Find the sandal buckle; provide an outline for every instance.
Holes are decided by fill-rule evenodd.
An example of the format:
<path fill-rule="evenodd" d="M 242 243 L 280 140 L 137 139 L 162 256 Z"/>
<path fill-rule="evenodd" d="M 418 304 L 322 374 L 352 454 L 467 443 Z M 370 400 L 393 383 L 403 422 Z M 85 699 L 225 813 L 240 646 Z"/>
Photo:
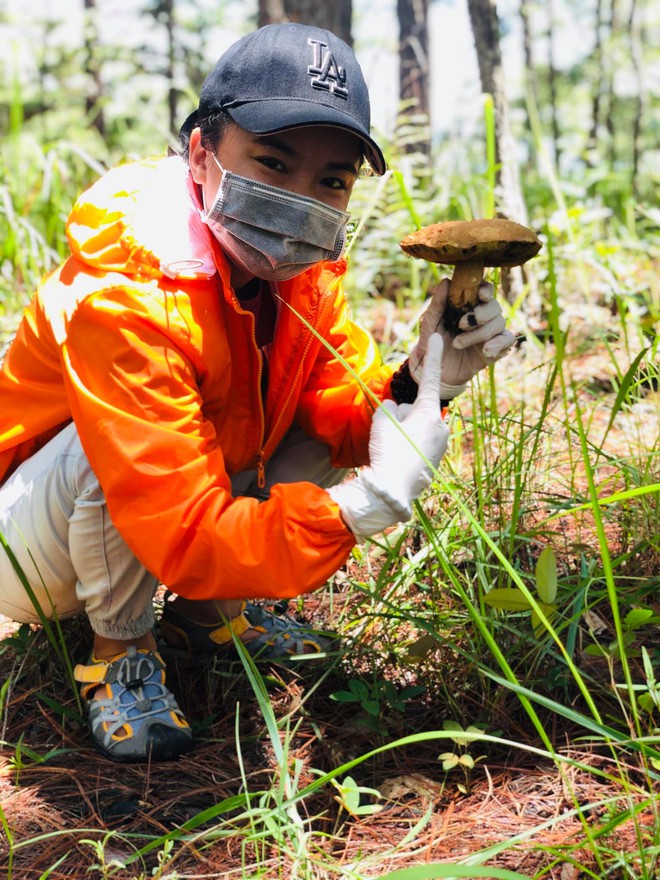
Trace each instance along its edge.
<path fill-rule="evenodd" d="M 125 688 L 128 690 L 134 690 L 138 688 L 143 687 L 144 684 L 143 679 L 138 677 L 130 680 L 124 683 Z"/>

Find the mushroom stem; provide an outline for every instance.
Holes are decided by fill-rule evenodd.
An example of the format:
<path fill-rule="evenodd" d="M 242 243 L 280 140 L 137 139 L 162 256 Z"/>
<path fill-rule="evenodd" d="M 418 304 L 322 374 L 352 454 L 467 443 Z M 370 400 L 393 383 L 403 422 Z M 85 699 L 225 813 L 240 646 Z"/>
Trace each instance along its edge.
<path fill-rule="evenodd" d="M 484 271 L 484 263 L 479 260 L 469 260 L 455 265 L 449 288 L 448 300 L 444 315 L 443 322 L 446 328 L 455 336 L 458 332 L 458 324 L 463 315 L 470 311 L 479 303 L 478 294 L 478 289 L 483 279 Z"/>

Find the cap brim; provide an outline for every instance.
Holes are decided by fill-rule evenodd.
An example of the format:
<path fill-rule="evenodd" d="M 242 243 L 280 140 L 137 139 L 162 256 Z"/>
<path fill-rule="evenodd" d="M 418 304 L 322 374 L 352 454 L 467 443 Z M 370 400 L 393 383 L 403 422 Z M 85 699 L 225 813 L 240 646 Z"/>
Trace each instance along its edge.
<path fill-rule="evenodd" d="M 198 125 L 199 119 L 199 113 L 197 109 L 188 116 L 180 128 L 180 133 L 189 137 L 193 129 Z"/>
<path fill-rule="evenodd" d="M 336 108 L 328 107 L 296 98 L 281 98 L 264 101 L 254 101 L 226 107 L 227 112 L 236 124 L 245 130 L 257 134 L 268 134 L 300 127 L 314 125 L 326 125 L 342 129 L 353 133 L 363 142 L 365 154 L 370 166 L 377 175 L 384 175 L 387 166 L 381 150 L 365 129 L 350 115 Z"/>

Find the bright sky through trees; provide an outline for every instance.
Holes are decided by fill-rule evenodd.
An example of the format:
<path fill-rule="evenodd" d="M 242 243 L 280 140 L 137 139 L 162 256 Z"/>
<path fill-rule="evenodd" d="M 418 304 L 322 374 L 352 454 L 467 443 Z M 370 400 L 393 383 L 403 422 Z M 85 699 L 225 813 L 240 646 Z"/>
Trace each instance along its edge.
<path fill-rule="evenodd" d="M 481 102 L 476 58 L 465 0 L 440 0 L 431 4 L 429 24 L 431 49 L 432 103 L 432 123 L 435 134 L 456 132 L 457 127 L 469 134 L 474 122 L 481 123 Z M 372 96 L 374 128 L 386 132 L 391 132 L 396 113 L 397 75 L 397 25 L 395 0 L 354 0 L 354 37 L 358 56 L 363 66 Z M 4 0 L 0 5 L 12 24 L 0 25 L 4 46 L 11 45 L 12 39 L 22 45 L 21 63 L 28 68 L 33 54 L 28 48 L 32 45 L 30 31 L 45 17 L 63 22 L 49 38 L 56 42 L 81 43 L 83 0 L 31 0 L 27 8 L 23 0 Z M 134 0 L 96 0 L 103 13 L 104 39 L 108 44 L 144 41 L 147 19 L 139 18 L 138 8 Z M 507 28 L 503 41 L 503 54 L 509 90 L 515 95 L 520 87 L 522 50 L 516 2 L 505 0 L 499 4 L 501 18 Z M 256 4 L 228 2 L 225 6 L 224 18 L 228 26 L 216 29 L 209 41 L 209 66 L 221 52 L 250 27 L 250 14 L 254 17 Z M 573 9 L 556 3 L 559 29 L 562 37 L 557 46 L 557 63 L 560 68 L 591 49 L 579 40 L 580 24 Z M 164 28 L 160 32 L 151 25 L 153 32 L 148 37 L 158 49 L 164 38 Z M 180 0 L 181 17 L 191 16 L 191 6 Z M 217 7 L 217 0 L 197 0 L 196 6 Z"/>

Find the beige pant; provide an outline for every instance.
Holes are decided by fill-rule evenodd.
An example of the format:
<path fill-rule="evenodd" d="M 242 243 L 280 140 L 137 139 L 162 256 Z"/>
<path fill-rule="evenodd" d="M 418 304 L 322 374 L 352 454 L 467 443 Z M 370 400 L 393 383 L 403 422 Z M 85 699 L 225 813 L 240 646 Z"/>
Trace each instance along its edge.
<path fill-rule="evenodd" d="M 16 470 L 0 489 L 0 530 L 28 581 L 45 616 L 50 619 L 56 614 L 61 619 L 85 612 L 95 633 L 108 638 L 128 639 L 142 635 L 151 629 L 155 621 L 152 601 L 157 582 L 132 553 L 110 519 L 103 492 L 82 448 L 75 426 L 71 424 Z M 262 491 L 257 488 L 256 470 L 239 473 L 232 480 L 234 494 L 267 498 L 274 483 L 306 481 L 325 487 L 336 484 L 344 478 L 347 471 L 331 468 L 327 447 L 312 439 L 299 428 L 292 428 L 266 466 L 266 486 Z M 0 614 L 20 622 L 38 622 L 39 616 L 9 556 L 0 545 Z"/>

